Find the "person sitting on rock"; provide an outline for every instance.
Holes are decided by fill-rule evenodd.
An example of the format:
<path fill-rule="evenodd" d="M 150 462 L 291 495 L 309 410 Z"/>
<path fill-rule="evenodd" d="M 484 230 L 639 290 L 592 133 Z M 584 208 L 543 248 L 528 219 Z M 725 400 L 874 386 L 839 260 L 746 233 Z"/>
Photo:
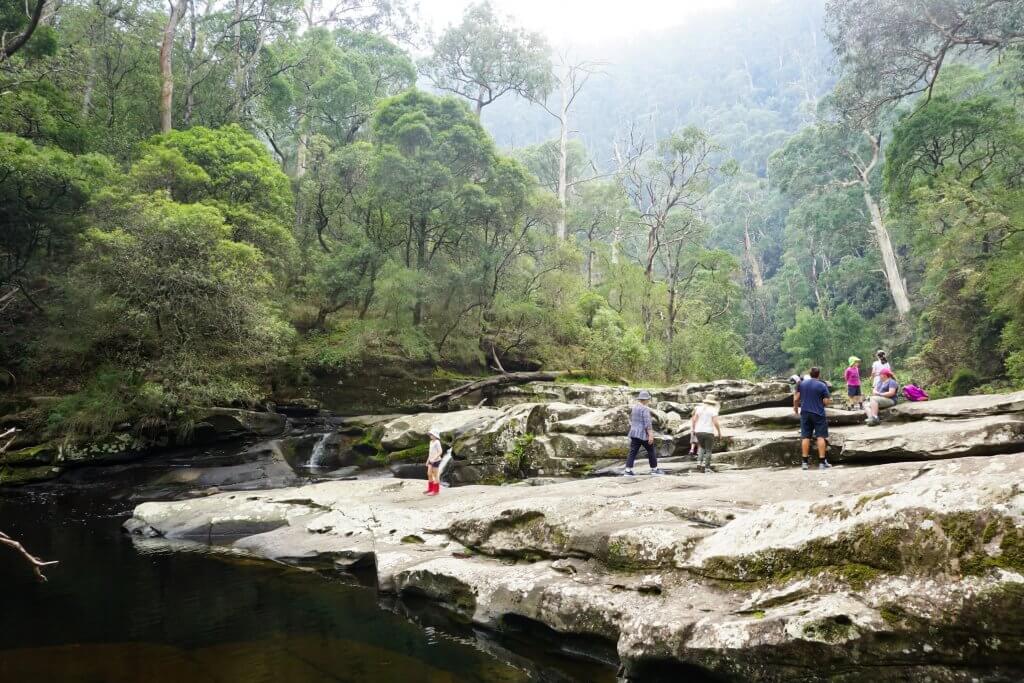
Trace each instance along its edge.
<path fill-rule="evenodd" d="M 431 428 L 428 434 L 430 440 L 426 464 L 428 484 L 427 490 L 423 493 L 427 495 L 438 495 L 440 491 L 440 467 L 443 457 L 443 447 L 440 438 L 440 434 L 438 428 Z"/>
<path fill-rule="evenodd" d="M 652 414 L 648 404 L 652 397 L 648 391 L 642 389 L 637 396 L 637 403 L 632 407 L 630 415 L 630 429 L 628 435 L 630 440 L 630 444 L 624 476 L 634 476 L 633 466 L 637 455 L 641 446 L 646 449 L 650 468 L 650 475 L 661 475 L 665 473 L 657 465 L 657 458 L 654 447 L 654 435 Z"/>
<path fill-rule="evenodd" d="M 718 416 L 720 409 L 720 403 L 713 395 L 709 395 L 695 408 L 691 417 L 691 434 L 695 434 L 699 445 L 698 460 L 698 465 L 703 465 L 703 473 L 712 473 L 711 462 L 716 432 L 719 439 L 722 435 Z"/>
<path fill-rule="evenodd" d="M 883 368 L 880 372 L 880 383 L 874 388 L 872 396 L 865 407 L 866 423 L 870 426 L 877 426 L 880 422 L 879 414 L 881 409 L 890 408 L 894 406 L 898 400 L 899 385 L 893 375 L 891 369 Z"/>
<path fill-rule="evenodd" d="M 828 428 L 826 408 L 831 402 L 828 386 L 820 378 L 820 368 L 812 367 L 809 372 L 810 377 L 800 382 L 794 395 L 793 404 L 794 413 L 800 415 L 802 469 L 809 470 L 809 459 L 810 443 L 812 436 L 816 438 L 819 458 L 819 469 L 826 469 L 832 467 L 827 458 L 827 446 Z"/>

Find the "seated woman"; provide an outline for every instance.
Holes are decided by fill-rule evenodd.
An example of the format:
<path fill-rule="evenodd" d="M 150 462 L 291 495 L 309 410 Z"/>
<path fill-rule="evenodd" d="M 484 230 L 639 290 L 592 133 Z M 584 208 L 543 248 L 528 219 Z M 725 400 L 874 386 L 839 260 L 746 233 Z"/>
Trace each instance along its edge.
<path fill-rule="evenodd" d="M 893 407 L 898 399 L 899 386 L 890 369 L 884 368 L 879 372 L 880 382 L 874 389 L 871 398 L 865 405 L 866 423 L 870 426 L 877 426 L 880 422 L 879 415 L 880 409 Z"/>

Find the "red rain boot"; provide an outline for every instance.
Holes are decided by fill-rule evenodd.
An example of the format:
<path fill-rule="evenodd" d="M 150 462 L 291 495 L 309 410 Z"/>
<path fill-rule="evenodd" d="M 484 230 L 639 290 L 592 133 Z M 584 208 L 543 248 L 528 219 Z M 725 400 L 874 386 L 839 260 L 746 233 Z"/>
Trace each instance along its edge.
<path fill-rule="evenodd" d="M 438 482 L 433 482 L 431 485 L 431 491 L 427 495 L 438 495 L 439 493 L 440 486 Z"/>
<path fill-rule="evenodd" d="M 432 482 L 428 480 L 428 485 L 427 489 L 423 492 L 424 495 L 428 495 L 432 493 L 433 489 L 433 482 Z"/>

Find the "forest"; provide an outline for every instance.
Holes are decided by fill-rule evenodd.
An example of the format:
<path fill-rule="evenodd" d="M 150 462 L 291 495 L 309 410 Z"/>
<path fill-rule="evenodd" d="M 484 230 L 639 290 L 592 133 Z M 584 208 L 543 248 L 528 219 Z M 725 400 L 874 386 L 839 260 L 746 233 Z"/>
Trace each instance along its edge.
<path fill-rule="evenodd" d="M 55 396 L 42 418 L 50 435 L 98 436 L 125 422 L 165 422 L 197 406 L 258 404 L 280 387 L 390 364 L 468 375 L 541 368 L 571 370 L 581 377 L 659 386 L 694 380 L 782 375 L 814 364 L 837 382 L 848 357 L 886 348 L 902 378 L 914 378 L 937 396 L 1024 385 L 1024 3 L 1019 0 L 748 0 L 632 43 L 562 50 L 484 1 L 469 5 L 459 22 L 427 32 L 420 8 L 395 0 L 26 0 L 0 3 L 0 382 L 7 394 Z"/>

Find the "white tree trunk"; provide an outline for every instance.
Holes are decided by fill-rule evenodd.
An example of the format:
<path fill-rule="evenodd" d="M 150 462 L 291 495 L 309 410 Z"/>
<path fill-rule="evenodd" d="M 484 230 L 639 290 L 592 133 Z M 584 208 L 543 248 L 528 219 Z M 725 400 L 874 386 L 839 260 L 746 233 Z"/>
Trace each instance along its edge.
<path fill-rule="evenodd" d="M 187 0 L 177 0 L 176 4 L 172 2 L 167 22 L 164 29 L 159 55 L 159 59 L 161 75 L 161 93 L 159 107 L 161 133 L 166 133 L 172 131 L 172 112 L 174 83 L 172 63 L 173 47 L 178 24 L 181 18 Z"/>
<path fill-rule="evenodd" d="M 568 143 L 568 110 L 569 106 L 568 79 L 568 73 L 561 81 L 560 135 L 559 144 L 559 165 L 558 188 L 559 211 L 557 227 L 557 236 L 560 242 L 567 238 L 567 165 Z"/>
<path fill-rule="evenodd" d="M 898 314 L 901 320 L 906 320 L 911 308 L 905 282 L 901 276 L 898 263 L 889 233 L 884 223 L 879 206 L 871 195 L 866 183 L 863 187 L 863 196 L 870 215 L 872 224 L 882 257 L 884 274 Z"/>

